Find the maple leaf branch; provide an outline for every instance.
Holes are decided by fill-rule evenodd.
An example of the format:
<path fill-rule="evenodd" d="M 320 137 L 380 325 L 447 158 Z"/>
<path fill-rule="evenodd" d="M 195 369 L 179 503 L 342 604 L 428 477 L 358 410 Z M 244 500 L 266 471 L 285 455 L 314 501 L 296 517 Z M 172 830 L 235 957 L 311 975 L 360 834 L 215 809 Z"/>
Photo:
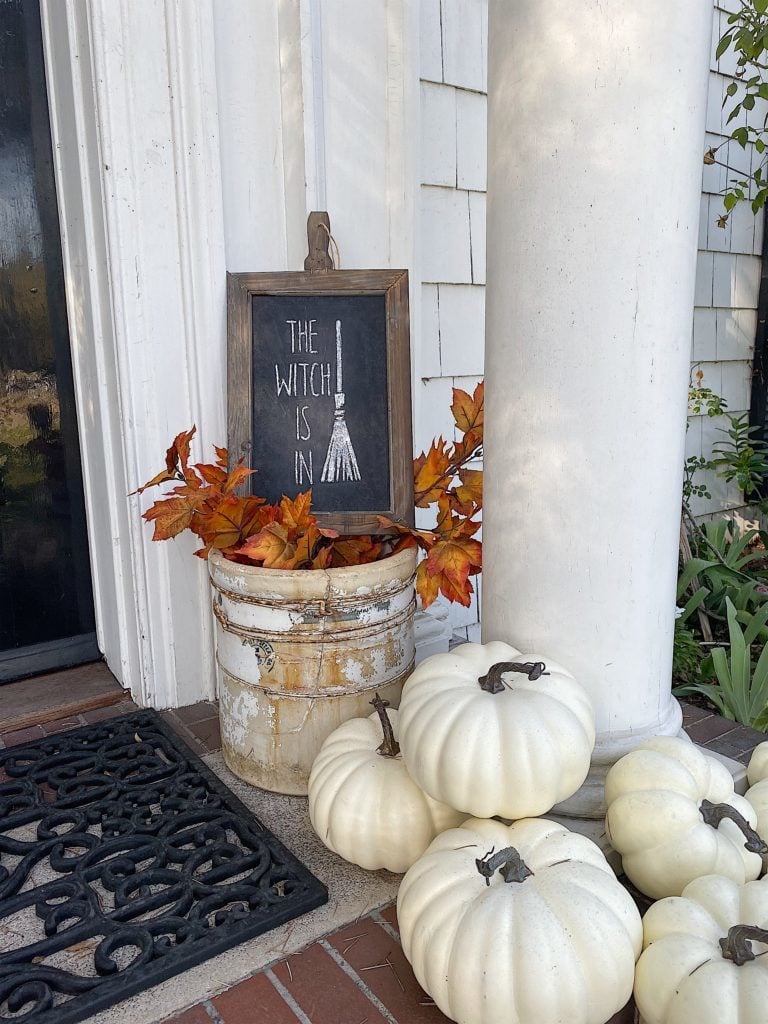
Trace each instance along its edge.
<path fill-rule="evenodd" d="M 477 446 L 470 451 L 467 455 L 455 461 L 450 461 L 446 470 L 428 487 L 419 492 L 415 492 L 414 497 L 414 501 L 416 505 L 431 491 L 435 489 L 444 480 L 451 480 L 466 464 L 474 459 L 482 456 L 482 441 Z M 455 458 L 455 445 L 454 448 L 454 454 L 451 459 Z M 447 487 L 442 489 L 447 491 Z"/>

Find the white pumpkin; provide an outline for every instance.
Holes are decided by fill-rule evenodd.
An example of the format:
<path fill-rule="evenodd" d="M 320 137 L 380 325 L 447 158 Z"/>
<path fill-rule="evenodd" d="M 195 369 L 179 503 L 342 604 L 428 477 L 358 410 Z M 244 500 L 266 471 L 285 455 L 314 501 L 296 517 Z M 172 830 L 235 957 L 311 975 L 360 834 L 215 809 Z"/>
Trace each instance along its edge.
<path fill-rule="evenodd" d="M 634 902 L 615 877 L 599 848 L 585 837 L 547 819 L 525 819 L 508 826 L 496 821 L 470 819 L 461 828 L 444 831 L 406 874 L 399 890 L 397 909 L 402 946 L 418 980 L 444 1014 L 461 1024 L 602 1024 L 625 1005 L 631 995 L 635 962 L 641 950 L 642 924 Z"/>
<path fill-rule="evenodd" d="M 747 776 L 750 787 L 768 778 L 768 742 L 762 742 L 753 750 L 747 770 Z"/>
<path fill-rule="evenodd" d="M 758 745 L 755 749 L 749 763 L 747 774 L 750 787 L 744 796 L 754 809 L 757 817 L 756 829 L 763 839 L 768 841 L 768 741 Z"/>
<path fill-rule="evenodd" d="M 408 770 L 424 790 L 436 799 L 480 817 L 499 816 L 512 819 L 543 814 L 575 792 L 586 779 L 595 738 L 594 715 L 588 695 L 565 668 L 497 641 L 484 645 L 464 644 L 447 653 L 425 659 L 406 682 L 400 704 L 400 742 Z"/>
<path fill-rule="evenodd" d="M 764 1024 L 768 1019 L 768 930 L 768 879 L 739 884 L 721 876 L 711 875 L 694 880 L 684 890 L 682 896 L 664 899 L 650 907 L 643 921 L 645 950 L 636 965 L 635 999 L 645 1024 Z M 751 926 L 741 933 L 730 931 L 739 926 Z"/>
<path fill-rule="evenodd" d="M 740 884 L 758 877 L 762 864 L 760 855 L 745 848 L 745 842 L 755 847 L 760 841 L 753 831 L 749 838 L 732 819 L 722 818 L 723 809 L 711 811 L 706 804 L 725 805 L 725 813 L 737 812 L 754 831 L 756 813 L 745 799 L 735 794 L 731 775 L 721 762 L 704 754 L 687 739 L 672 737 L 655 737 L 644 742 L 617 762 L 607 774 L 605 788 L 607 809 L 606 828 L 611 844 L 621 855 L 625 873 L 638 889 L 654 899 L 680 894 L 692 879 L 709 874 L 721 874 Z"/>
<path fill-rule="evenodd" d="M 406 871 L 440 831 L 459 825 L 467 815 L 432 799 L 412 780 L 397 749 L 398 712 L 385 709 L 387 703 L 377 698 L 380 707 L 369 717 L 349 720 L 336 729 L 324 742 L 313 764 L 308 785 L 309 814 L 313 828 L 327 847 L 347 860 L 369 870 L 383 868 L 398 873 Z"/>

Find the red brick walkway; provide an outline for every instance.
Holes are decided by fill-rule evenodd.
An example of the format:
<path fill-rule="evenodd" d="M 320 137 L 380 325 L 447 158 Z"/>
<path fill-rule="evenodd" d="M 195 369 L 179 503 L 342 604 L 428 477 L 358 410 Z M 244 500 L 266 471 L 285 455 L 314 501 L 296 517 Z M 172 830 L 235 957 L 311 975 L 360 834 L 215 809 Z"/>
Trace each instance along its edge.
<path fill-rule="evenodd" d="M 451 1024 L 419 986 L 401 949 L 394 906 L 387 906 L 318 941 L 303 951 L 256 974 L 221 994 L 169 1019 L 165 1024 L 332 1024 Z M 634 1008 L 628 1007 L 613 1018 L 609 1024 L 634 1024 Z"/>
<path fill-rule="evenodd" d="M 394 906 L 385 907 L 319 940 L 306 949 L 260 971 L 222 993 L 166 1020 L 165 1024 L 297 1024 L 440 1024 L 448 1020 L 418 985 L 400 946 Z M 766 736 L 684 703 L 684 726 L 695 742 L 746 763 L 754 746 Z M 191 707 L 162 713 L 165 719 L 199 755 L 220 749 L 217 710 L 214 704 L 202 703 Z M 60 731 L 130 712 L 136 705 L 127 700 L 109 707 L 0 736 L 0 748 L 27 742 Z M 636 1017 L 629 1006 L 608 1024 L 631 1024 Z"/>
<path fill-rule="evenodd" d="M 168 1024 L 295 1024 L 393 1024 L 439 1024 L 448 1020 L 419 987 L 400 948 L 394 908 L 390 906 L 372 914 L 318 941 L 305 950 L 258 973 L 223 993 L 171 1019 Z"/>

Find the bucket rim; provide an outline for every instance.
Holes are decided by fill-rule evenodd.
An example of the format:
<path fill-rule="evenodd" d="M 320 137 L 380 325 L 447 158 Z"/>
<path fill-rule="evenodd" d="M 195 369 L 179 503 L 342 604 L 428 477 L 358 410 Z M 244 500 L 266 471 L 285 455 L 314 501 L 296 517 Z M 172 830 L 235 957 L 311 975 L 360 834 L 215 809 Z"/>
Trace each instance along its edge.
<path fill-rule="evenodd" d="M 335 594 L 354 594 L 364 590 L 375 591 L 395 581 L 410 582 L 416 568 L 417 548 L 408 548 L 377 561 L 360 565 L 320 569 L 279 569 L 248 565 L 231 561 L 218 550 L 212 549 L 208 558 L 209 574 L 212 582 L 235 597 L 240 593 L 262 593 L 282 597 L 290 596 L 300 599 L 323 599 Z"/>

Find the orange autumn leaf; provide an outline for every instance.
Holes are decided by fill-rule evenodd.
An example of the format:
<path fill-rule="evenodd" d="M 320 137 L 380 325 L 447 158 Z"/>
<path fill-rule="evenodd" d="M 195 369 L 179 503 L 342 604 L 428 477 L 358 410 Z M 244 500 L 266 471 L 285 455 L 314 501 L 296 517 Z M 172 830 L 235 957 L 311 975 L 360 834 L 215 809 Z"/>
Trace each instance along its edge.
<path fill-rule="evenodd" d="M 437 584 L 440 593 L 451 602 L 458 603 L 468 608 L 471 604 L 471 594 L 475 591 L 471 582 L 468 577 L 461 585 L 445 573 L 440 573 L 431 578 L 433 583 Z"/>
<path fill-rule="evenodd" d="M 176 472 L 169 472 L 166 468 L 152 478 L 143 485 L 130 492 L 130 495 L 137 494 L 141 494 L 146 490 L 161 483 L 180 479 Z"/>
<path fill-rule="evenodd" d="M 443 492 L 437 502 L 438 510 L 434 531 L 436 535 L 443 535 L 452 531 L 454 523 L 454 517 L 452 511 L 453 504 L 449 492 Z"/>
<path fill-rule="evenodd" d="M 482 523 L 479 521 L 472 520 L 460 515 L 459 516 L 452 515 L 438 523 L 437 530 L 440 541 L 453 540 L 460 541 L 464 539 L 468 539 L 472 537 L 481 529 Z"/>
<path fill-rule="evenodd" d="M 198 473 L 206 482 L 219 490 L 223 490 L 227 480 L 227 471 L 218 465 L 204 464 L 195 464 L 194 468 Z"/>
<path fill-rule="evenodd" d="M 312 560 L 310 567 L 314 569 L 325 569 L 331 567 L 332 554 L 333 550 L 329 545 L 329 547 L 321 547 Z"/>
<path fill-rule="evenodd" d="M 427 454 L 422 453 L 414 462 L 414 499 L 416 507 L 425 508 L 436 501 L 444 491 L 449 481 L 448 472 L 450 464 L 445 442 L 442 437 L 433 442 Z"/>
<path fill-rule="evenodd" d="M 477 507 L 472 501 L 460 501 L 455 490 L 451 490 L 449 493 L 450 504 L 452 512 L 461 517 L 467 517 L 473 514 Z"/>
<path fill-rule="evenodd" d="M 427 562 L 425 558 L 418 564 L 416 575 L 416 588 L 420 596 L 423 608 L 427 608 L 435 601 L 438 596 L 440 591 L 439 576 L 430 576 L 427 569 Z"/>
<path fill-rule="evenodd" d="M 440 588 L 445 594 L 445 583 L 450 583 L 452 587 L 466 593 L 467 583 L 471 592 L 468 576 L 476 571 L 481 567 L 482 548 L 479 542 L 470 538 L 460 536 L 436 542 L 427 555 L 427 571 L 431 577 L 439 576 Z M 468 595 L 460 603 L 467 605 L 469 602 Z"/>
<path fill-rule="evenodd" d="M 416 543 L 426 551 L 429 547 L 436 539 L 436 533 L 433 531 L 421 530 L 410 527 L 402 523 L 391 520 L 383 516 L 377 516 L 378 520 L 381 526 L 388 531 L 399 534 L 402 539 L 409 538 L 413 539 Z"/>
<path fill-rule="evenodd" d="M 481 457 L 482 453 L 482 432 L 470 431 L 455 443 L 452 450 L 451 455 L 452 474 L 471 460 Z"/>
<path fill-rule="evenodd" d="M 463 434 L 470 431 L 478 433 L 482 440 L 482 435 L 484 419 L 484 384 L 481 380 L 476 387 L 472 396 L 461 389 L 454 388 L 451 409 L 457 427 Z"/>
<path fill-rule="evenodd" d="M 265 526 L 269 513 L 263 507 L 263 499 L 256 497 L 243 497 L 230 496 L 217 504 L 214 510 L 197 516 L 192 528 L 204 543 L 204 547 L 195 553 L 205 558 L 211 548 L 223 550 L 237 546 L 248 536 Z"/>
<path fill-rule="evenodd" d="M 153 541 L 171 539 L 190 527 L 196 510 L 194 504 L 184 497 L 169 497 L 154 504 L 143 514 L 142 518 L 149 522 L 154 522 Z"/>
<path fill-rule="evenodd" d="M 332 554 L 331 564 L 335 567 L 366 564 L 375 561 L 380 557 L 383 547 L 383 543 L 368 535 L 344 537 L 334 543 L 331 550 Z"/>
<path fill-rule="evenodd" d="M 190 443 L 196 432 L 196 427 L 194 426 L 188 431 L 183 431 L 178 434 L 166 454 L 166 464 L 169 471 L 172 465 L 176 465 L 183 475 L 186 477 L 189 471 L 188 467 L 188 463 L 190 452 Z"/>
<path fill-rule="evenodd" d="M 219 466 L 211 466 L 209 462 L 196 463 L 195 468 L 205 481 L 218 490 L 221 490 L 226 482 L 226 471 Z"/>
<path fill-rule="evenodd" d="M 394 545 L 390 553 L 394 555 L 406 549 L 418 546 L 416 538 L 411 535 L 402 535 Z"/>
<path fill-rule="evenodd" d="M 218 467 L 226 469 L 228 465 L 228 450 L 225 448 L 214 446 L 214 450 L 217 456 L 217 460 L 216 464 Z"/>
<path fill-rule="evenodd" d="M 294 568 L 296 561 L 296 546 L 289 540 L 286 528 L 280 523 L 272 523 L 247 540 L 235 553 L 244 555 L 256 562 L 260 562 L 265 568 L 276 568 L 287 569 Z"/>
<path fill-rule="evenodd" d="M 338 532 L 331 530 L 318 528 L 313 521 L 308 524 L 305 531 L 287 530 L 288 536 L 294 540 L 296 548 L 296 561 L 295 568 L 304 568 L 315 567 L 314 562 L 320 551 L 325 549 L 321 546 L 326 538 L 338 538 Z M 287 525 L 283 521 L 283 526 Z"/>
<path fill-rule="evenodd" d="M 284 495 L 280 503 L 281 519 L 287 530 L 301 533 L 317 523 L 316 517 L 311 514 L 311 501 L 312 493 L 311 489 L 305 492 L 298 494 L 293 500 Z"/>
<path fill-rule="evenodd" d="M 225 495 L 231 494 L 240 486 L 252 475 L 257 472 L 239 463 L 230 471 L 227 476 L 222 490 Z"/>
<path fill-rule="evenodd" d="M 474 503 L 478 509 L 482 507 L 483 493 L 483 471 L 463 468 L 459 472 L 459 478 L 462 484 L 454 490 L 460 502 L 465 503 Z"/>
<path fill-rule="evenodd" d="M 188 468 L 188 461 L 190 450 L 190 442 L 196 431 L 194 426 L 189 430 L 178 434 L 166 452 L 166 468 L 130 494 L 140 494 L 152 487 L 164 482 L 182 480 L 190 475 L 194 476 Z"/>

